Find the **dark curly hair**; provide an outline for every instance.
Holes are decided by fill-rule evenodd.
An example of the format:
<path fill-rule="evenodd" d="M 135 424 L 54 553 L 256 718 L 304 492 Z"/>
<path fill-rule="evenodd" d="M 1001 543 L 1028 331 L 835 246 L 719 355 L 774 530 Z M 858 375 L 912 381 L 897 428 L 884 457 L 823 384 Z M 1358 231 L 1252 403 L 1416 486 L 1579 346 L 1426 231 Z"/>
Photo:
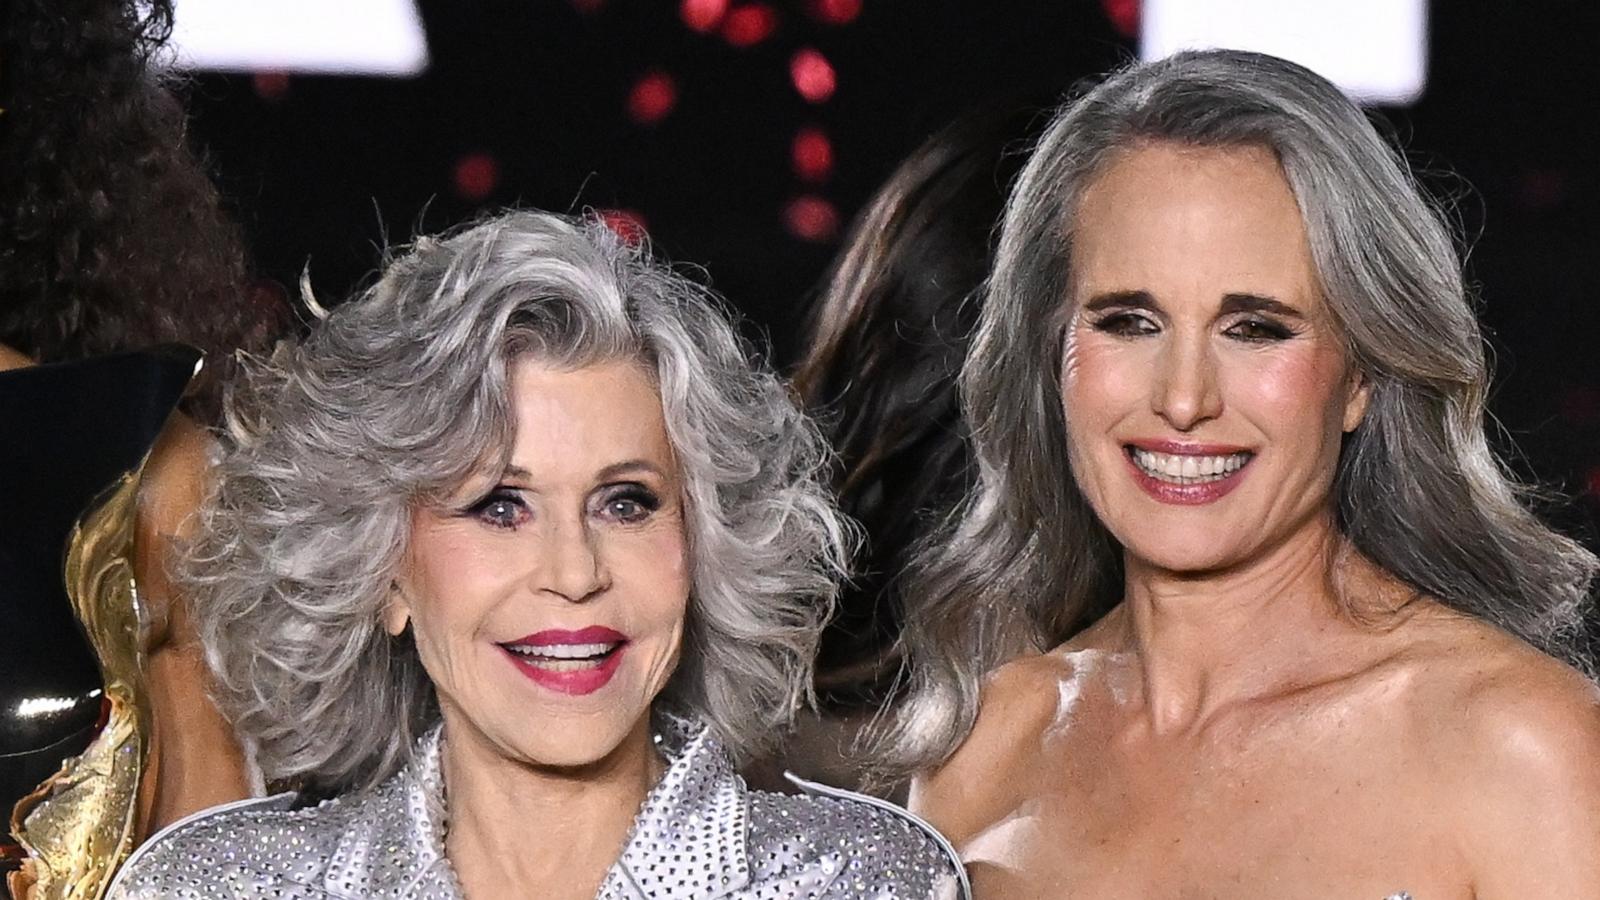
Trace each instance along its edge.
<path fill-rule="evenodd" d="M 185 144 L 185 110 L 150 69 L 151 56 L 171 32 L 172 0 L 9 0 L 0 19 L 0 325 L 0 340 L 43 363 L 170 342 L 188 343 L 208 353 L 207 368 L 184 408 L 201 421 L 214 422 L 220 409 L 221 389 L 233 367 L 233 350 L 259 348 L 288 325 L 287 307 L 249 289 L 242 241 L 237 227 L 223 214 L 216 189 Z"/>

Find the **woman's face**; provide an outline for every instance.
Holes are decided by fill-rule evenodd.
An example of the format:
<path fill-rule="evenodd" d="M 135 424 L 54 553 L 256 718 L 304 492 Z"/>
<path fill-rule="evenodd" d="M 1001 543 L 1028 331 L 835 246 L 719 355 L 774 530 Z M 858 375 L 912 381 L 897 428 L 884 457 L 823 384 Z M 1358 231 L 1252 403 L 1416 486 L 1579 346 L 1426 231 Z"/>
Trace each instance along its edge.
<path fill-rule="evenodd" d="M 444 508 L 415 510 L 411 544 L 385 624 L 392 634 L 403 630 L 408 619 L 424 666 L 437 690 L 452 745 L 463 739 L 486 745 L 505 758 L 540 767 L 574 767 L 602 761 L 627 739 L 648 737 L 647 712 L 677 663 L 690 587 L 681 477 L 665 428 L 660 398 L 652 379 L 633 362 L 613 362 L 564 371 L 525 357 L 511 366 L 515 441 L 507 471 L 469 481 Z"/>
<path fill-rule="evenodd" d="M 1072 469 L 1078 484 L 1103 522 L 1134 558 L 1165 570 L 1194 572 L 1224 569 L 1253 560 L 1293 535 L 1324 526 L 1342 435 L 1359 424 L 1369 392 L 1348 364 L 1319 290 L 1300 211 L 1275 157 L 1263 148 L 1200 148 L 1158 143 L 1127 151 L 1085 190 L 1076 218 L 1071 306 L 1060 376 Z"/>

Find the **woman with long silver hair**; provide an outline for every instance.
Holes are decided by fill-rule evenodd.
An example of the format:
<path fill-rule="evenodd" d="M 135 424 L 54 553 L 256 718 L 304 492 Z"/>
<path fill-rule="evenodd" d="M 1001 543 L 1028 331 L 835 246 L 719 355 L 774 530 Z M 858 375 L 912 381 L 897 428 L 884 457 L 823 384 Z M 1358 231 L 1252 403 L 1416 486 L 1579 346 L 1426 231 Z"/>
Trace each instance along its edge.
<path fill-rule="evenodd" d="M 1571 664 L 1595 557 L 1540 523 L 1485 439 L 1486 352 L 1450 234 L 1395 152 L 1337 88 L 1299 65 L 1246 52 L 1203 51 L 1127 68 L 1065 105 L 1041 139 L 1011 196 L 963 390 L 979 465 L 979 488 L 905 597 L 911 696 L 884 732 L 888 777 L 916 772 L 911 803 L 958 845 L 980 897 L 1600 897 L 1600 710 L 1594 685 Z"/>
<path fill-rule="evenodd" d="M 227 452 L 186 568 L 222 704 L 267 776 L 332 800 L 298 809 L 293 794 L 216 809 L 175 827 L 133 856 L 111 897 L 401 896 L 406 897 L 951 897 L 962 875 L 942 839 L 906 814 L 870 798 L 772 795 L 746 789 L 729 756 L 761 749 L 806 699 L 817 639 L 852 538 L 818 478 L 825 448 L 776 377 L 754 364 L 709 295 L 596 223 L 522 211 L 416 244 L 361 295 L 325 314 L 304 342 L 253 368 L 233 406 Z"/>

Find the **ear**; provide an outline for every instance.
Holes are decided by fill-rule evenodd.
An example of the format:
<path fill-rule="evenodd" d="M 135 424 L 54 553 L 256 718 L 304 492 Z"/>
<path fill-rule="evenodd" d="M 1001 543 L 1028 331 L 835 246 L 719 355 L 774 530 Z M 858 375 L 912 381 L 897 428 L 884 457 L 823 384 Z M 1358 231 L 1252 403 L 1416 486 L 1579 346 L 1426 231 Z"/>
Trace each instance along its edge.
<path fill-rule="evenodd" d="M 1371 382 L 1363 371 L 1358 368 L 1353 368 L 1348 378 L 1347 395 L 1341 427 L 1346 434 L 1355 430 L 1363 420 L 1370 402 L 1372 387 Z"/>
<path fill-rule="evenodd" d="M 411 615 L 410 605 L 405 592 L 397 580 L 391 583 L 387 604 L 382 611 L 380 620 L 386 632 L 392 636 L 399 636 L 407 628 Z"/>

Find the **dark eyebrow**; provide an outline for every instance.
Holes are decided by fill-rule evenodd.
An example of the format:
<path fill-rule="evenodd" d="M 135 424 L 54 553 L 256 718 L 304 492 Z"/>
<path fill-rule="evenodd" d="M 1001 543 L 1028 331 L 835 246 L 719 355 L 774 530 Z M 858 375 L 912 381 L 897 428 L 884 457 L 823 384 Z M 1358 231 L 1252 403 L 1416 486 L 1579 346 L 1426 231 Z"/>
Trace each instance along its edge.
<path fill-rule="evenodd" d="M 1297 309 L 1271 297 L 1247 293 L 1229 293 L 1224 296 L 1221 308 L 1223 314 L 1242 312 L 1266 312 L 1289 318 L 1304 319 L 1305 315 Z"/>
<path fill-rule="evenodd" d="M 1272 297 L 1244 292 L 1224 294 L 1220 310 L 1222 314 L 1245 312 L 1265 312 L 1296 319 L 1305 319 L 1305 315 L 1299 310 Z M 1084 305 L 1084 310 L 1097 311 L 1109 309 L 1128 308 L 1159 311 L 1159 305 L 1148 291 L 1140 290 L 1121 290 L 1101 293 L 1090 298 Z"/>
<path fill-rule="evenodd" d="M 1115 308 L 1134 308 L 1152 311 L 1157 311 L 1158 307 L 1153 297 L 1145 290 L 1123 290 L 1100 293 L 1090 298 L 1084 305 L 1084 309 L 1090 311 L 1098 311 Z"/>

